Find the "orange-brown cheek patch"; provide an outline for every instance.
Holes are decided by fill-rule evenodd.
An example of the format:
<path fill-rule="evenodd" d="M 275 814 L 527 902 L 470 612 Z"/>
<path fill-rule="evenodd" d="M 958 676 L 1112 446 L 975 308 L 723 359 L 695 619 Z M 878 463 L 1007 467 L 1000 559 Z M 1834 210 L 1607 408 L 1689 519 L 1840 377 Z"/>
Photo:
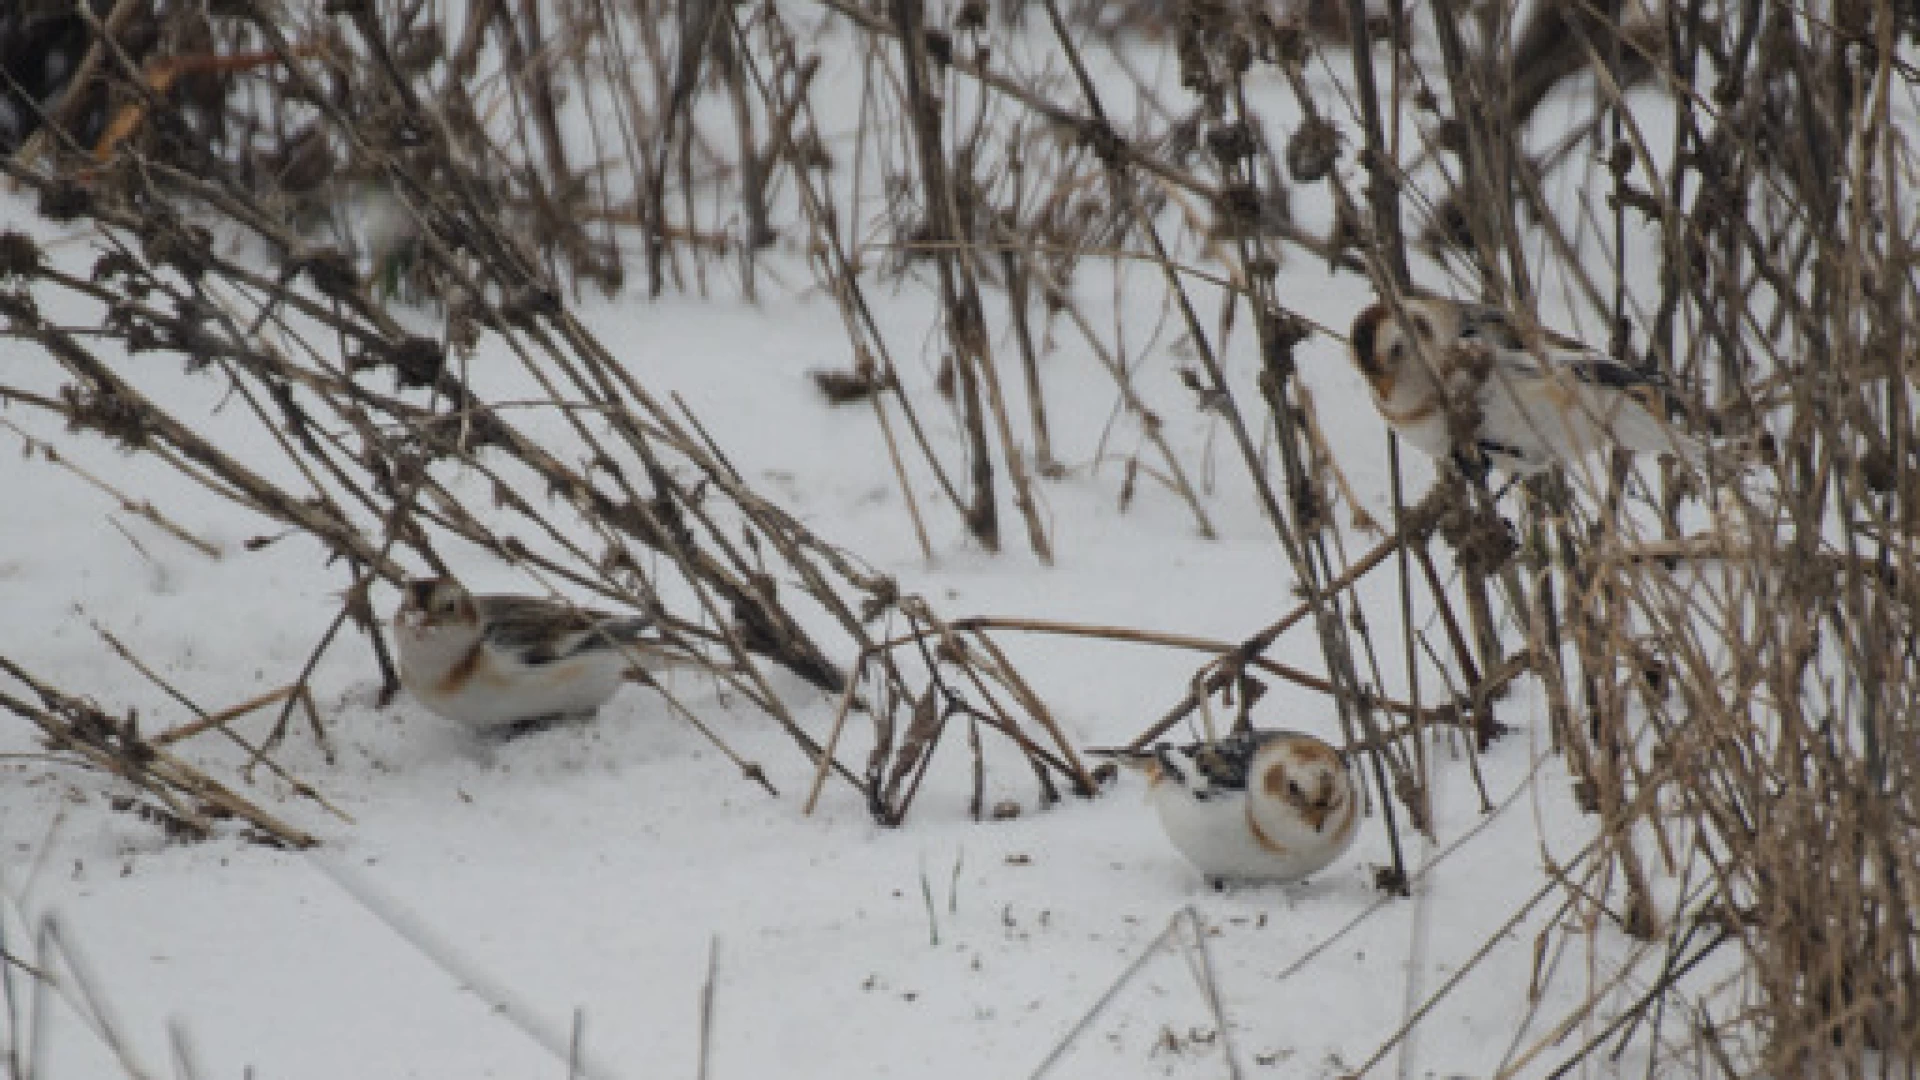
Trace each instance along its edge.
<path fill-rule="evenodd" d="M 482 662 L 484 641 L 476 640 L 473 645 L 448 671 L 439 682 L 439 688 L 442 693 L 453 694 L 458 693 L 472 679 Z"/>
<path fill-rule="evenodd" d="M 1337 753 L 1325 745 L 1317 742 L 1300 741 L 1288 747 L 1289 757 L 1302 764 L 1324 763 L 1333 766 L 1340 764 Z"/>
<path fill-rule="evenodd" d="M 1423 422 L 1441 412 L 1442 402 L 1438 393 L 1427 397 L 1424 402 L 1408 409 L 1396 410 L 1387 407 L 1384 394 L 1379 404 L 1379 412 L 1395 427 L 1410 427 Z"/>
<path fill-rule="evenodd" d="M 1265 793 L 1279 801 L 1289 801 L 1288 780 L 1285 768 L 1279 765 L 1275 765 L 1265 770 L 1261 778 L 1261 786 Z"/>
<path fill-rule="evenodd" d="M 1262 829 L 1253 811 L 1253 803 L 1249 799 L 1245 816 L 1248 827 L 1258 846 L 1264 850 L 1280 856 L 1289 855 L 1289 847 L 1274 840 Z"/>

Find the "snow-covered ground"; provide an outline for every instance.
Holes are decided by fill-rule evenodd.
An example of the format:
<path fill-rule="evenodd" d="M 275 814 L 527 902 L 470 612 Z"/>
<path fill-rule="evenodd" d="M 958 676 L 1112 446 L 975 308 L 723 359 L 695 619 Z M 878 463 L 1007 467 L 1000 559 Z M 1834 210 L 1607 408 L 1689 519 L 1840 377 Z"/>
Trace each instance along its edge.
<path fill-rule="evenodd" d="M 7 970 L 0 1049 L 37 1059 L 36 1080 L 113 1075 L 115 1055 L 143 1075 L 562 1077 L 576 1040 L 590 1076 L 661 1077 L 709 1077 L 781 1077 L 1194 1076 L 1345 1076 L 1419 1016 L 1370 1073 L 1413 1077 L 1543 1073 L 1573 1054 L 1598 1027 L 1556 1028 L 1609 982 L 1632 943 L 1566 909 L 1542 868 L 1574 862 L 1590 837 L 1527 681 L 1502 708 L 1514 730 L 1479 762 L 1493 810 L 1485 813 L 1462 746 L 1433 743 L 1434 840 L 1404 831 L 1414 895 L 1389 899 L 1372 884 L 1390 849 L 1376 801 L 1350 854 L 1308 883 L 1213 893 L 1168 845 L 1130 775 L 1095 799 L 1042 805 L 1024 769 L 996 768 L 987 795 L 1019 804 L 1011 820 L 971 821 L 965 746 L 949 738 L 904 828 L 878 829 L 850 788 L 830 782 L 814 814 L 801 812 L 815 769 L 764 716 L 688 676 L 671 689 L 780 790 L 769 798 L 646 689 L 626 689 L 595 724 L 488 747 L 404 697 L 383 711 L 371 651 L 348 634 L 322 656 L 313 681 L 336 760 L 296 729 L 277 758 L 352 819 L 338 820 L 264 774 L 246 793 L 324 840 L 316 852 L 276 852 L 237 835 L 185 845 L 113 807 L 113 782 L 41 756 L 27 724 L 0 716 L 0 902 L 8 956 L 47 965 L 68 997 L 49 1001 L 20 966 Z M 937 553 L 923 560 L 870 411 L 825 403 L 807 372 L 848 361 L 840 318 L 791 252 L 775 253 L 761 301 L 585 300 L 577 313 L 656 396 L 680 395 L 752 486 L 946 615 L 1028 616 L 1240 640 L 1297 603 L 1296 583 L 1219 420 L 1178 383 L 1178 332 L 1153 333 L 1167 302 L 1157 273 L 1136 267 L 1120 277 L 1142 389 L 1203 492 L 1219 538 L 1202 540 L 1181 501 L 1149 479 L 1121 506 L 1125 459 L 1140 442 L 1110 380 L 1071 333 L 1057 333 L 1043 373 L 1064 477 L 1040 484 L 1058 565 L 1040 567 L 1010 526 L 1005 554 L 978 551 L 954 514 L 918 487 Z M 293 680 L 332 621 L 346 577 L 298 535 L 252 550 L 246 541 L 277 529 L 161 467 L 18 406 L 0 409 L 0 655 L 157 730 L 187 713 L 106 645 L 107 631 L 203 709 L 224 708 Z M 1129 740 L 1179 700 L 1204 656 L 1118 643 L 1008 633 L 999 640 L 1082 746 Z M 1301 348 L 1301 374 L 1356 492 L 1390 521 L 1384 430 L 1337 340 L 1320 335 Z M 866 283 L 905 378 L 930 403 L 936 314 L 925 280 Z M 1337 330 L 1370 298 L 1365 282 L 1302 256 L 1280 270 L 1285 301 Z M 247 426 L 221 375 L 149 353 L 142 383 L 238 432 Z M 1403 697 L 1397 584 L 1389 565 L 1355 593 L 1382 648 L 1384 693 Z M 45 457 L 20 453 L 29 437 L 162 512 L 221 553 L 212 559 L 131 514 Z M 1254 720 L 1340 739 L 1332 703 L 1307 689 L 1275 683 Z M 63 263 L 84 274 L 94 241 L 36 220 L 27 199 L 0 195 L 0 221 L 36 234 Z M 777 685 L 805 729 L 823 737 L 837 702 L 792 677 Z M 470 586 L 527 591 L 533 585 L 475 551 L 452 547 Z M 522 392 L 508 356 L 482 347 L 475 379 L 497 397 Z M 1319 646 L 1305 625 L 1275 645 L 1273 659 L 1321 671 Z M 1243 325 L 1225 355 L 1252 414 L 1255 360 Z M 182 751 L 227 776 L 240 757 L 208 734 Z M 8 344 L 0 365 L 42 365 L 47 390 L 60 381 L 39 354 Z M 937 414 L 934 437 L 958 455 L 953 417 Z M 1413 495 L 1432 475 L 1425 461 L 1405 463 Z M 233 725 L 257 740 L 269 712 Z M 1009 327 L 996 307 L 993 330 L 1010 357 Z M 263 469 L 280 455 L 258 434 Z M 1376 541 L 1354 531 L 1349 558 Z"/>

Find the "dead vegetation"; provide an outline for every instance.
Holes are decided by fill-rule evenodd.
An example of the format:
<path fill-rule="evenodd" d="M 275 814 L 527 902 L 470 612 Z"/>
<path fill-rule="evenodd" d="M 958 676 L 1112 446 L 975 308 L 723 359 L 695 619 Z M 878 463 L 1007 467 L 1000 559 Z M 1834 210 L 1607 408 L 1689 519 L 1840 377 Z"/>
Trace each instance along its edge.
<path fill-rule="evenodd" d="M 65 373 L 57 396 L 0 381 L 0 398 L 164 462 L 320 546 L 347 595 L 336 623 L 381 649 L 368 589 L 461 543 L 608 603 L 666 613 L 739 695 L 784 729 L 824 783 L 851 784 L 883 822 L 899 824 L 949 727 L 999 733 L 1031 763 L 1041 799 L 1094 792 L 1095 778 L 1019 671 L 1011 634 L 1100 631 L 953 618 L 862 567 L 751 489 L 681 403 L 656 399 L 568 310 L 583 289 L 756 295 L 770 245 L 797 249 L 845 320 L 850 367 L 816 374 L 823 395 L 874 417 L 924 551 L 934 545 L 910 476 L 932 476 L 940 510 L 984 548 L 1053 556 L 1035 488 L 1059 470 L 1051 440 L 1038 362 L 1054 334 L 1077 341 L 1110 373 L 1135 443 L 1121 499 L 1157 484 L 1211 537 L 1203 481 L 1164 435 L 1160 409 L 1196 406 L 1217 415 L 1299 588 L 1301 607 L 1236 644 L 1137 638 L 1217 653 L 1143 741 L 1217 704 L 1244 720 L 1264 678 L 1308 679 L 1335 704 L 1396 842 L 1386 889 L 1407 890 L 1398 829 L 1427 830 L 1431 748 L 1461 726 L 1492 739 L 1502 688 L 1528 674 L 1545 689 L 1555 741 L 1597 826 L 1591 855 L 1558 870 L 1565 914 L 1538 944 L 1543 957 L 1604 931 L 1641 940 L 1629 995 L 1607 979 L 1554 1031 L 1597 1031 L 1584 1045 L 1517 1048 L 1511 1071 L 1571 1070 L 1642 1029 L 1656 1059 L 1690 1053 L 1727 1074 L 1841 1074 L 1920 1055 L 1920 841 L 1916 841 L 1916 506 L 1911 12 L 1893 3 L 1592 6 L 1514 26 L 1509 5 L 1218 5 L 980 4 L 471 3 L 454 23 L 430 0 L 295 8 L 122 2 L 84 8 L 30 3 L 0 31 L 90 42 L 78 80 L 28 88 L 47 118 L 0 167 L 50 218 L 91 224 L 101 253 L 87 276 L 58 270 L 23 233 L 0 236 L 0 333 Z M 1454 477 L 1430 493 L 1392 492 L 1397 516 L 1358 557 L 1335 509 L 1353 501 L 1296 372 L 1296 346 L 1321 328 L 1285 303 L 1279 268 L 1299 261 L 1367 278 L 1382 296 L 1435 288 L 1533 315 L 1544 293 L 1565 298 L 1616 358 L 1665 372 L 1739 465 L 1701 477 L 1617 460 L 1571 484 L 1529 484 L 1500 501 Z M 195 833 L 217 809 L 297 844 L 125 723 L 9 662 L 6 708 L 42 727 L 50 746 L 127 779 L 168 826 Z M 1160 278 L 1192 402 L 1152 402 L 1136 385 L 1137 354 L 1073 288 L 1093 264 Z M 215 369 L 280 452 L 279 481 L 153 399 L 122 352 Z M 941 305 L 939 399 L 913 391 L 872 311 L 868 291 L 909 271 L 929 278 Z M 544 426 L 473 389 L 466 363 L 488 338 L 544 390 Z M 814 99 L 827 62 L 858 75 L 861 115 L 852 144 L 828 144 Z M 837 696 L 831 730 L 807 730 L 782 699 L 776 668 Z M 1368 617 L 1345 590 L 1383 568 L 1400 580 L 1400 618 Z M 1294 626 L 1311 627 L 1325 671 L 1285 671 L 1262 654 Z M 1172 55 L 1180 88 L 1114 80 L 1143 47 Z M 1294 219 L 1289 193 L 1322 187 L 1338 213 L 1324 229 Z M 1250 392 L 1221 359 L 1236 335 L 1253 337 L 1261 366 Z M 1746 976 L 1729 985 L 1689 981 L 1705 957 L 1737 949 Z M 1250 104 L 1275 86 L 1290 94 L 1301 124 L 1282 132 Z M 1446 685 L 1381 686 L 1387 650 Z M 1538 129 L 1549 91 L 1575 123 L 1543 150 Z M 937 443 L 926 416 L 955 415 L 961 445 Z M 559 122 L 569 94 L 591 99 L 583 129 Z M 1412 610 L 1438 608 L 1437 641 L 1415 632 Z M 43 311 L 94 310 L 87 334 Z"/>

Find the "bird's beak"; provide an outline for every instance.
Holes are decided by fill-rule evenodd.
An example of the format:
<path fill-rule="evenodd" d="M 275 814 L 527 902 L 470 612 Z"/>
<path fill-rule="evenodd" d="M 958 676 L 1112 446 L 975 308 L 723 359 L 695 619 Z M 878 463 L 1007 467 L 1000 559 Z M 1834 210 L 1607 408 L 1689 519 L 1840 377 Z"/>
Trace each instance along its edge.
<path fill-rule="evenodd" d="M 1328 818 L 1336 808 L 1335 792 L 1332 778 L 1323 776 L 1314 798 L 1308 805 L 1300 808 L 1301 816 L 1313 829 L 1316 833 L 1321 831 Z"/>

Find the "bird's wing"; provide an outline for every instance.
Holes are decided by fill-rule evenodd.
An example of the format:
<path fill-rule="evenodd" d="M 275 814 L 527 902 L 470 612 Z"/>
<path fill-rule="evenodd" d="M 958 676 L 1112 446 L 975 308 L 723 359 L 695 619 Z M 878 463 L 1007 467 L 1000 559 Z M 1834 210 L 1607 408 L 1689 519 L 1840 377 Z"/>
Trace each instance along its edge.
<path fill-rule="evenodd" d="M 1499 350 L 1524 350 L 1526 344 L 1518 331 L 1503 309 L 1483 304 L 1463 303 L 1459 305 L 1460 319 L 1460 338 L 1481 342 Z"/>
<path fill-rule="evenodd" d="M 1527 342 L 1502 310 L 1485 305 L 1463 304 L 1461 337 L 1483 343 L 1496 350 L 1498 372 L 1509 378 L 1529 379 L 1563 374 L 1590 385 L 1622 389 L 1637 387 L 1664 387 L 1669 383 L 1663 372 L 1629 366 L 1616 361 L 1563 334 L 1543 328 L 1538 348 Z"/>
<path fill-rule="evenodd" d="M 646 617 L 617 618 L 589 609 L 579 609 L 539 598 L 501 595 L 476 598 L 487 646 L 529 665 L 542 665 L 584 653 L 628 646 L 648 647 L 659 643 L 653 620 Z"/>
<path fill-rule="evenodd" d="M 1253 758 L 1263 744 L 1273 736 L 1273 732 L 1246 732 L 1215 741 L 1195 744 L 1182 750 L 1194 760 L 1196 770 L 1209 789 L 1237 791 L 1246 789 L 1249 769 Z"/>
<path fill-rule="evenodd" d="M 1670 383 L 1663 372 L 1632 367 L 1589 353 L 1581 357 L 1568 359 L 1564 364 L 1578 380 L 1589 384 L 1629 390 L 1638 387 L 1664 388 Z"/>

